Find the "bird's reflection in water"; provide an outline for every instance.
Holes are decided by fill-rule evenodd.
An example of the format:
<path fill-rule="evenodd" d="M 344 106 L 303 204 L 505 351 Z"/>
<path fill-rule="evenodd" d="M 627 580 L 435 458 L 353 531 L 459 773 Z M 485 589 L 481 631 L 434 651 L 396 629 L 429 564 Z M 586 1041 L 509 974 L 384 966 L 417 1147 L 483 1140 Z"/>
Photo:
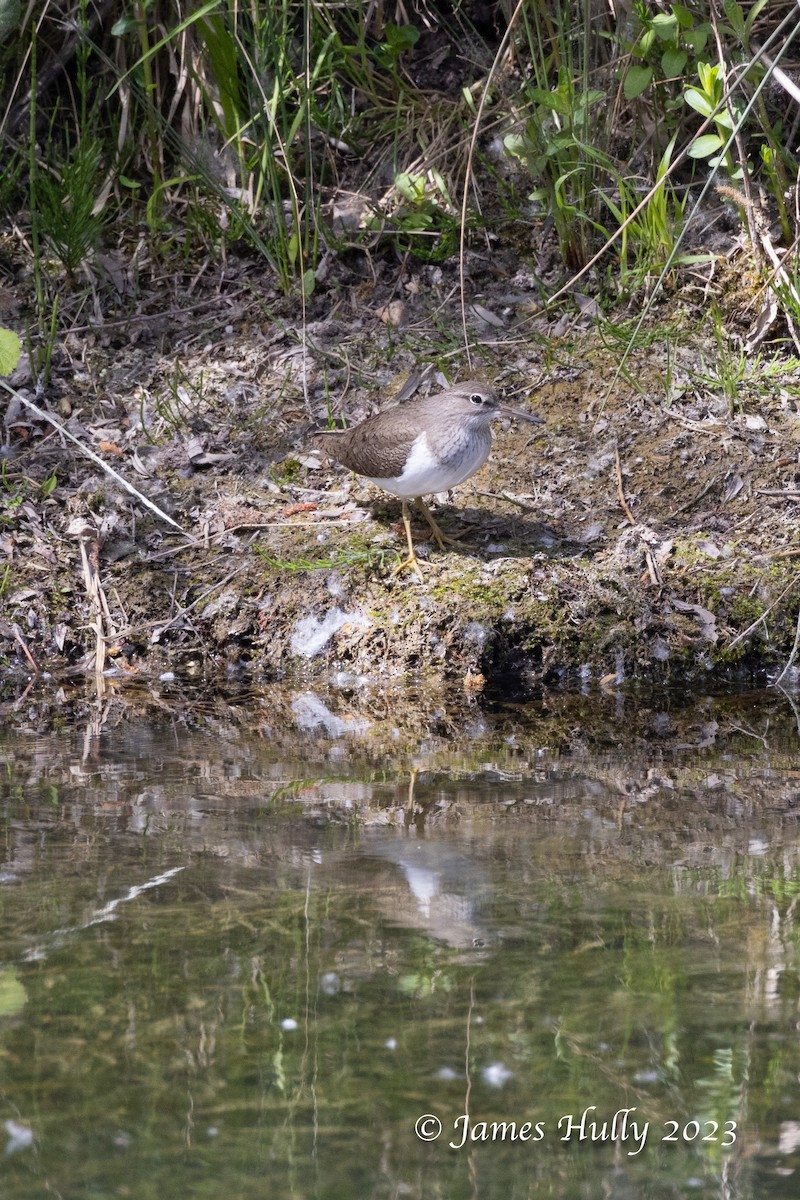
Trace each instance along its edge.
<path fill-rule="evenodd" d="M 422 839 L 403 830 L 387 835 L 370 836 L 358 849 L 359 864 L 353 863 L 363 882 L 363 870 L 369 864 L 371 887 L 379 891 L 378 906 L 388 921 L 397 926 L 418 929 L 456 949 L 479 950 L 490 943 L 490 935 L 481 918 L 490 890 L 489 880 L 483 868 L 463 847 L 436 836 Z"/>

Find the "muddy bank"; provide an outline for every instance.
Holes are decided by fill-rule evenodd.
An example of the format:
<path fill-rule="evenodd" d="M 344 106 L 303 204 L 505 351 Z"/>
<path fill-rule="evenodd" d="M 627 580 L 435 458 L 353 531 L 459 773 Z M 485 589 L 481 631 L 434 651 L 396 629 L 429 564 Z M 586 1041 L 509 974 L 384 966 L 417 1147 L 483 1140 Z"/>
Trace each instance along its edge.
<path fill-rule="evenodd" d="M 621 355 L 596 332 L 571 328 L 559 337 L 545 319 L 486 334 L 468 373 L 495 382 L 514 404 L 540 412 L 544 427 L 498 427 L 489 463 L 434 510 L 447 533 L 463 542 L 445 554 L 421 540 L 426 579 L 392 572 L 404 548 L 399 502 L 308 452 L 308 431 L 332 414 L 353 422 L 387 404 L 421 363 L 420 339 L 432 328 L 427 311 L 403 331 L 372 321 L 321 320 L 308 327 L 303 349 L 279 320 L 247 326 L 254 314 L 240 308 L 220 344 L 217 324 L 188 329 L 186 319 L 156 336 L 150 323 L 86 339 L 79 369 L 62 360 L 49 405 L 71 430 L 170 515 L 184 535 L 161 523 L 50 430 L 18 409 L 9 413 L 1 548 L 5 557 L 0 645 L 3 669 L 18 680 L 47 672 L 54 680 L 94 672 L 98 649 L 106 675 L 232 680 L 294 677 L 359 683 L 439 677 L 476 693 L 616 682 L 754 681 L 789 660 L 796 624 L 796 520 L 800 489 L 800 375 L 796 359 L 744 370 L 733 399 L 705 360 L 714 350 L 699 327 L 678 346 L 655 325 L 614 383 Z M 23 361 L 13 382 L 28 387 Z"/>

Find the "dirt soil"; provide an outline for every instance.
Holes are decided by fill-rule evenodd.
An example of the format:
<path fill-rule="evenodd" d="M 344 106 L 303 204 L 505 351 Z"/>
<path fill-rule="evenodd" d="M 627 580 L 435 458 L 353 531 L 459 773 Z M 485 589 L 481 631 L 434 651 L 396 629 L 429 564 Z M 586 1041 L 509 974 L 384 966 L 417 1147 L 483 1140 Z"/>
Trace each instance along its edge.
<path fill-rule="evenodd" d="M 271 289 L 254 264 L 231 257 L 218 276 L 175 282 L 168 306 L 156 287 L 135 314 L 75 326 L 56 351 L 52 386 L 36 401 L 176 522 L 180 531 L 153 514 L 52 428 L 12 400 L 6 414 L 0 533 L 0 658 L 8 686 L 45 675 L 60 683 L 102 670 L 106 677 L 233 681 L 309 677 L 346 689 L 413 678 L 457 682 L 469 693 L 527 694 L 545 685 L 762 681 L 790 661 L 798 611 L 796 518 L 800 496 L 800 362 L 794 357 L 742 351 L 737 336 L 754 320 L 730 267 L 724 323 L 710 315 L 705 278 L 656 304 L 620 370 L 636 307 L 611 326 L 582 297 L 551 315 L 538 309 L 538 282 L 512 249 L 468 258 L 470 365 L 463 350 L 456 272 L 440 265 L 376 264 L 342 256 L 336 283 L 311 298 L 306 315 Z M 332 415 L 355 423 L 419 384 L 422 393 L 470 376 L 494 382 L 512 405 L 538 411 L 546 425 L 495 427 L 494 449 L 483 469 L 434 508 L 445 530 L 464 542 L 444 554 L 419 534 L 426 578 L 392 573 L 404 550 L 399 501 L 311 453 L 308 434 Z M 25 290 L 4 292 L 3 324 L 24 328 Z M 25 397 L 37 398 L 25 358 L 10 381 Z"/>

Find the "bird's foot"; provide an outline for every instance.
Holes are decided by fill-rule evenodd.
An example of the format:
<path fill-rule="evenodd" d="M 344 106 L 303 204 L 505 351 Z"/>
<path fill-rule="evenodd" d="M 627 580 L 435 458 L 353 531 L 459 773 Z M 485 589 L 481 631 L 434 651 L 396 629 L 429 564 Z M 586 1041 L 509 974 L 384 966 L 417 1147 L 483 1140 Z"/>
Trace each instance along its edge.
<path fill-rule="evenodd" d="M 457 537 L 446 534 L 436 522 L 431 522 L 427 531 L 417 528 L 411 535 L 413 541 L 434 541 L 439 550 L 446 552 L 449 547 L 470 547 L 470 542 L 462 535 Z M 465 532 L 467 539 L 474 530 L 480 528 L 476 524 L 467 528 Z M 402 527 L 394 526 L 398 531 Z"/>
<path fill-rule="evenodd" d="M 407 568 L 414 570 L 420 581 L 424 581 L 422 566 L 431 567 L 429 563 L 420 561 L 416 554 L 411 554 L 390 571 L 390 578 L 394 577 Z"/>
<path fill-rule="evenodd" d="M 433 517 L 423 499 L 417 498 L 416 503 L 426 520 L 439 548 L 443 551 L 449 546 L 472 548 L 471 544 L 464 536 L 452 537 L 443 532 Z M 472 525 L 467 528 L 466 535 L 481 527 L 477 525 Z"/>
<path fill-rule="evenodd" d="M 416 503 L 426 520 L 438 546 L 442 551 L 446 550 L 448 544 L 453 545 L 458 544 L 458 540 L 451 538 L 442 531 L 422 498 L 418 496 Z"/>
<path fill-rule="evenodd" d="M 466 536 L 463 534 L 457 537 L 452 537 L 439 530 L 442 541 L 447 545 L 440 545 L 440 548 L 444 550 L 447 546 L 471 548 L 473 544 L 468 539 L 470 533 L 479 528 L 479 526 L 470 526 L 465 532 Z"/>

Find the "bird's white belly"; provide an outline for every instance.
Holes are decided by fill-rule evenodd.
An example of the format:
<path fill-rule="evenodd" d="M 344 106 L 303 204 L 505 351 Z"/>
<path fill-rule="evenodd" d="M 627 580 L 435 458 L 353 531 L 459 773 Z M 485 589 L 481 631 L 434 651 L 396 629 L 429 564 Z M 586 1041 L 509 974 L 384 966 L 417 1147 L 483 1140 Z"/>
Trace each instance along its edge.
<path fill-rule="evenodd" d="M 472 438 L 462 443 L 455 454 L 452 449 L 446 459 L 441 461 L 430 452 L 425 432 L 419 434 L 412 445 L 402 474 L 395 478 L 369 477 L 374 484 L 395 495 L 405 498 L 414 498 L 451 489 L 472 475 L 486 461 L 491 445 L 491 438 Z"/>

